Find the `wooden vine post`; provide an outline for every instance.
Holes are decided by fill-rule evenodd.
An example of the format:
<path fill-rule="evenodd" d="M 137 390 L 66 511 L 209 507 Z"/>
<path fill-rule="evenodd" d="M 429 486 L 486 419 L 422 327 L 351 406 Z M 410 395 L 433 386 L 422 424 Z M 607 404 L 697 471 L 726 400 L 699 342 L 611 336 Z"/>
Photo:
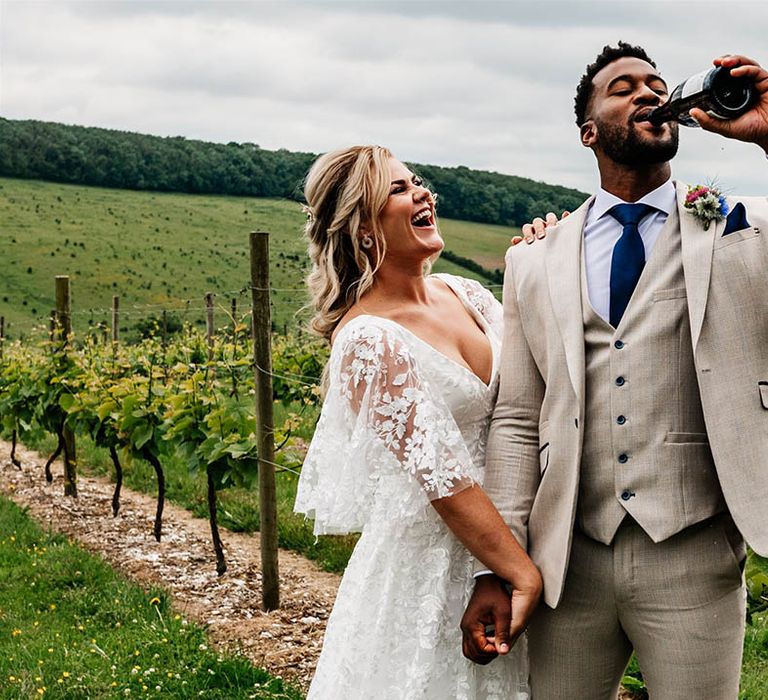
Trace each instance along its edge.
<path fill-rule="evenodd" d="M 260 536 L 263 592 L 262 597 L 262 606 L 265 612 L 279 608 L 279 597 L 277 513 L 274 462 L 275 457 L 271 347 L 271 321 L 269 283 L 269 233 L 259 231 L 250 233 L 250 257 L 253 316 L 252 326 L 256 400 L 257 432 L 259 463 Z"/>
<path fill-rule="evenodd" d="M 119 340 L 119 302 L 120 298 L 119 295 L 113 295 L 112 302 L 112 339 L 113 343 L 117 343 Z"/>
<path fill-rule="evenodd" d="M 69 276 L 55 276 L 56 315 L 58 330 L 58 339 L 61 344 L 63 353 L 67 353 L 67 346 L 71 332 L 71 308 Z M 64 492 L 66 496 L 77 497 L 76 448 L 74 433 L 70 427 L 63 425 L 61 436 L 63 440 L 64 452 Z"/>
<path fill-rule="evenodd" d="M 232 332 L 233 352 L 236 352 L 237 340 L 237 302 L 236 298 L 231 298 Z"/>
<path fill-rule="evenodd" d="M 212 292 L 208 292 L 205 296 L 206 312 L 206 326 L 207 334 L 208 356 L 208 360 L 209 362 L 213 360 L 214 350 L 214 311 L 213 298 L 214 296 Z"/>
<path fill-rule="evenodd" d="M 5 317 L 0 315 L 0 362 L 2 362 L 4 358 L 4 353 L 5 331 Z"/>

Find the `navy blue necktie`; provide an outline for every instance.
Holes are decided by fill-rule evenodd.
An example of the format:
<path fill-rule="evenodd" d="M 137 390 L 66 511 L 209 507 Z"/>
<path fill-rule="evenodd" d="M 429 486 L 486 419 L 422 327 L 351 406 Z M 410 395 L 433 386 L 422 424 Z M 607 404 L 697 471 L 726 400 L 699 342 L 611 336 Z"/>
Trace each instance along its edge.
<path fill-rule="evenodd" d="M 619 324 L 642 272 L 645 262 L 644 244 L 638 230 L 638 224 L 644 217 L 656 210 L 648 204 L 618 204 L 607 212 L 623 226 L 622 234 L 613 249 L 611 264 L 610 283 L 610 323 L 615 329 Z"/>

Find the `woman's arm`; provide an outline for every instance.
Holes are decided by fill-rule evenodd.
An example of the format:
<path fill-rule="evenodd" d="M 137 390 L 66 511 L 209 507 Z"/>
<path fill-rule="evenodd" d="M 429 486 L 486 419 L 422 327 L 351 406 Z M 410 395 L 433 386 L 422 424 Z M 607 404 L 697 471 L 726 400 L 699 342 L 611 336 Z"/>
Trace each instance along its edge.
<path fill-rule="evenodd" d="M 495 618 L 496 631 L 494 643 L 496 652 L 502 654 L 507 653 L 517 638 L 525 629 L 531 616 L 537 607 L 543 586 L 540 573 L 513 535 L 493 504 L 481 487 L 476 485 L 454 495 L 432 501 L 432 505 L 448 526 L 474 556 L 513 587 L 509 617 Z M 478 627 L 478 637 L 485 639 L 485 630 Z"/>

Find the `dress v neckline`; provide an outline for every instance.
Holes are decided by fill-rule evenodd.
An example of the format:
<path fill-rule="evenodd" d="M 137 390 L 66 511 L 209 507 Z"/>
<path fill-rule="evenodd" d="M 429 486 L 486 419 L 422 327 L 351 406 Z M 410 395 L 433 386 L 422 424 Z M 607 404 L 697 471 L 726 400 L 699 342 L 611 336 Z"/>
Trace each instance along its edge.
<path fill-rule="evenodd" d="M 360 314 L 346 323 L 341 333 L 349 326 L 359 319 L 366 318 L 376 319 L 394 325 L 434 352 L 472 377 L 483 386 L 486 390 L 490 390 L 497 375 L 498 353 L 495 348 L 494 341 L 489 334 L 490 326 L 482 315 L 468 300 L 463 292 L 452 285 L 445 277 L 436 273 L 434 276 L 439 278 L 459 299 L 474 321 L 478 323 L 486 339 L 491 355 L 492 364 L 489 379 L 487 383 L 470 367 L 457 361 L 439 350 L 433 345 L 403 324 L 383 316 L 372 314 Z M 337 337 L 334 342 L 339 342 Z"/>

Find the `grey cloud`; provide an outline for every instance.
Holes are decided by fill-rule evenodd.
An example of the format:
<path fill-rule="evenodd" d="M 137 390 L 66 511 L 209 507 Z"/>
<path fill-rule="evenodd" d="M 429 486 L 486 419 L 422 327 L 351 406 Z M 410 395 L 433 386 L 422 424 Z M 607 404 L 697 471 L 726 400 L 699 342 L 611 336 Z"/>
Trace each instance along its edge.
<path fill-rule="evenodd" d="M 320 151 L 353 142 L 386 143 L 404 160 L 490 169 L 591 190 L 596 182 L 593 155 L 579 145 L 572 115 L 573 90 L 583 70 L 603 45 L 621 39 L 645 45 L 671 84 L 707 66 L 716 54 L 737 50 L 767 61 L 764 38 L 768 33 L 768 14 L 759 3 L 727 3 L 727 22 L 723 22 L 723 3 L 487 2 L 20 2 L 4 0 L 0 6 L 0 108 L 6 117 L 45 119 L 217 141 L 252 141 L 265 147 Z M 728 143 L 712 135 L 686 131 L 674 171 L 683 179 L 699 181 L 717 175 L 729 187 L 754 193 L 765 185 L 765 164 L 752 147 Z"/>

